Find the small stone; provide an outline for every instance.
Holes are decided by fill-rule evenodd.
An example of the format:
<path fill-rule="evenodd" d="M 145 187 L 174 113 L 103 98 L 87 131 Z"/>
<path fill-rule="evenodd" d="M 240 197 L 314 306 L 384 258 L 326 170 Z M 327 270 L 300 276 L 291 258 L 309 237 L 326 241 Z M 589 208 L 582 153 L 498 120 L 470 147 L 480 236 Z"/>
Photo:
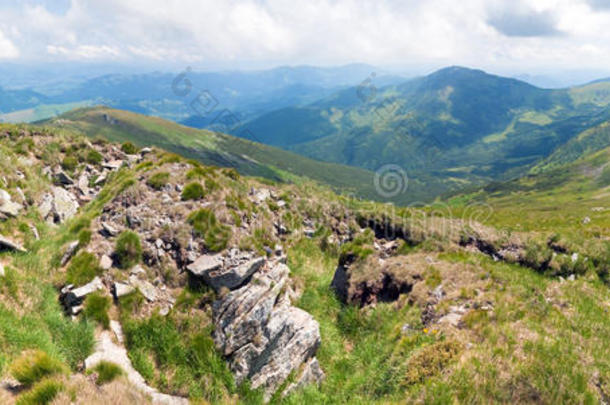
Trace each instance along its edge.
<path fill-rule="evenodd" d="M 567 280 L 570 281 L 575 281 L 576 277 L 575 279 L 575 274 L 572 274 L 568 276 Z"/>
<path fill-rule="evenodd" d="M 111 319 L 110 324 L 110 328 L 115 335 L 115 336 L 117 340 L 120 344 L 124 343 L 124 338 L 120 324 L 116 321 Z"/>
<path fill-rule="evenodd" d="M 105 222 L 101 222 L 102 230 L 102 234 L 106 236 L 113 237 L 117 236 L 119 234 L 119 230 L 115 228 L 111 225 Z"/>
<path fill-rule="evenodd" d="M 197 276 L 201 276 L 205 273 L 219 269 L 222 265 L 221 255 L 205 255 L 200 257 L 191 264 L 187 266 L 187 270 Z"/>
<path fill-rule="evenodd" d="M 54 177 L 56 182 L 63 185 L 72 185 L 74 184 L 74 180 L 66 173 L 62 170 L 61 170 L 56 173 Z"/>
<path fill-rule="evenodd" d="M 65 266 L 70 259 L 71 259 L 77 250 L 79 245 L 79 241 L 72 241 L 74 242 L 70 242 L 61 260 L 61 267 Z"/>
<path fill-rule="evenodd" d="M 158 298 L 158 293 L 156 287 L 149 282 L 144 280 L 140 280 L 136 275 L 131 275 L 129 280 L 131 285 L 139 290 L 142 295 L 150 302 L 155 302 Z"/>
<path fill-rule="evenodd" d="M 107 255 L 103 254 L 100 260 L 100 267 L 104 270 L 109 270 L 112 266 L 113 262 L 111 258 Z"/>
<path fill-rule="evenodd" d="M 146 270 L 140 265 L 138 264 L 131 269 L 130 272 L 131 275 L 135 275 L 146 274 Z"/>
<path fill-rule="evenodd" d="M 6 275 L 4 266 L 1 262 L 0 265 L 0 277 L 6 277 L 4 276 Z"/>
<path fill-rule="evenodd" d="M 591 221 L 590 217 L 586 216 L 584 219 L 583 217 L 582 224 L 585 225 L 591 222 Z"/>
<path fill-rule="evenodd" d="M 129 285 L 122 283 L 118 282 L 114 282 L 114 295 L 116 299 L 120 299 L 119 298 L 132 293 L 135 291 L 135 288 Z"/>

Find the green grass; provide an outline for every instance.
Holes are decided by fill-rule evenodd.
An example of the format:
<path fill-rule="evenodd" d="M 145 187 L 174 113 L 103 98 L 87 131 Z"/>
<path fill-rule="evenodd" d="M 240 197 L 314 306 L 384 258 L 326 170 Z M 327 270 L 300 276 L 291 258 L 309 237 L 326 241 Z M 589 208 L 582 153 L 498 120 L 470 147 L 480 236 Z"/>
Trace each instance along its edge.
<path fill-rule="evenodd" d="M 97 322 L 105 329 L 109 329 L 110 321 L 108 311 L 111 305 L 111 298 L 103 295 L 98 292 L 86 296 L 83 313 L 87 318 Z"/>
<path fill-rule="evenodd" d="M 26 387 L 30 387 L 44 378 L 57 374 L 63 374 L 66 370 L 62 362 L 50 356 L 46 353 L 40 350 L 34 350 L 25 352 L 13 362 L 10 368 L 11 375 L 18 381 Z"/>
<path fill-rule="evenodd" d="M 188 217 L 188 222 L 193 228 L 195 234 L 203 238 L 208 249 L 213 252 L 217 252 L 223 250 L 227 245 L 232 233 L 230 228 L 220 223 L 213 212 L 207 209 L 201 209 L 192 213 Z"/>
<path fill-rule="evenodd" d="M 102 270 L 100 266 L 97 257 L 92 253 L 81 251 L 72 259 L 67 269 L 66 278 L 67 283 L 77 286 L 81 286 L 88 283 L 96 277 L 102 274 Z"/>
<path fill-rule="evenodd" d="M 164 188 L 168 183 L 170 175 L 166 172 L 158 172 L 153 175 L 147 180 L 147 184 L 152 188 L 159 191 L 160 190 Z"/>
<path fill-rule="evenodd" d="M 94 367 L 87 372 L 90 374 L 96 372 L 97 376 L 96 382 L 99 386 L 113 381 L 124 374 L 124 372 L 121 367 L 114 363 L 106 361 L 101 361 Z"/>
<path fill-rule="evenodd" d="M 181 198 L 183 201 L 192 200 L 199 200 L 203 198 L 205 194 L 203 187 L 199 182 L 193 182 L 186 185 L 183 190 L 181 194 Z"/>
<path fill-rule="evenodd" d="M 15 405 L 45 405 L 51 403 L 60 392 L 64 391 L 65 387 L 63 383 L 59 381 L 50 379 L 42 381 L 37 384 L 29 391 L 19 396 Z"/>
<path fill-rule="evenodd" d="M 128 269 L 134 266 L 140 262 L 142 257 L 142 249 L 140 240 L 138 234 L 131 231 L 123 231 L 116 240 L 115 252 L 119 266 L 124 269 Z"/>

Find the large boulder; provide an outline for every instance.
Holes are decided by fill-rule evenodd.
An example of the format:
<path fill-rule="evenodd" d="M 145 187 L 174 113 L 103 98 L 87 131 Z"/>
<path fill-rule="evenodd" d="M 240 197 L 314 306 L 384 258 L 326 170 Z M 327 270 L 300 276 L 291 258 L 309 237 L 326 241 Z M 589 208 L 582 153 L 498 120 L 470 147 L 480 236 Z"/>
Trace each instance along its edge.
<path fill-rule="evenodd" d="M 254 273 L 250 281 L 242 287 L 227 294 L 213 304 L 213 313 L 215 325 L 214 339 L 217 347 L 226 356 L 238 384 L 249 378 L 254 389 L 263 387 L 266 400 L 283 384 L 288 376 L 314 357 L 320 342 L 319 325 L 309 313 L 290 305 L 289 292 L 289 269 L 285 264 L 278 262 L 268 262 L 259 271 Z"/>
<path fill-rule="evenodd" d="M 265 261 L 263 257 L 252 259 L 236 265 L 224 266 L 222 260 L 217 256 L 202 256 L 186 268 L 195 276 L 201 277 L 206 284 L 219 291 L 223 288 L 227 288 L 231 290 L 235 289 L 241 286 L 257 271 L 261 268 Z"/>

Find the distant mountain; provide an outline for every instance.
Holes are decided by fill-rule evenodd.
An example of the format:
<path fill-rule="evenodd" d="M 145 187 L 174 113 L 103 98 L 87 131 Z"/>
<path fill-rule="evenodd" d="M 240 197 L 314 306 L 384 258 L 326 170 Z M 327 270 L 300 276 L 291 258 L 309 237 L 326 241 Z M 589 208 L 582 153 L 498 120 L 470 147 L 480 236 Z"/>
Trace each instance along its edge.
<path fill-rule="evenodd" d="M 563 90 L 541 89 L 518 80 L 491 75 L 479 70 L 452 67 L 399 84 L 370 89 L 360 86 L 342 90 L 329 97 L 306 106 L 285 108 L 265 114 L 248 122 L 233 133 L 238 134 L 246 129 L 262 142 L 282 147 L 312 158 L 376 170 L 387 163 L 397 164 L 414 174 L 425 173 L 437 179 L 461 178 L 466 184 L 473 180 L 506 178 L 524 173 L 536 163 L 577 134 L 603 121 L 602 113 L 610 101 L 610 83 L 604 82 Z"/>

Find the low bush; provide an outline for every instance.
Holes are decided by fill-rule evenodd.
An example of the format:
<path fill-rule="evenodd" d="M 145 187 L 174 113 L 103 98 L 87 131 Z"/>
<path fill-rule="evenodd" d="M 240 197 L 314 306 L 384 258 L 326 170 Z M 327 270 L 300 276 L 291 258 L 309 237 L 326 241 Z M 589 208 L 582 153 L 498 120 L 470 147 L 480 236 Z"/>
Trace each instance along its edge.
<path fill-rule="evenodd" d="M 152 188 L 158 191 L 164 188 L 168 183 L 170 177 L 169 173 L 165 172 L 158 172 L 150 177 L 147 181 L 147 185 L 148 185 Z"/>
<path fill-rule="evenodd" d="M 420 383 L 438 374 L 449 365 L 462 349 L 460 343 L 450 340 L 446 341 L 441 341 L 425 347 L 411 356 L 407 365 L 406 370 L 405 382 L 410 385 Z"/>
<path fill-rule="evenodd" d="M 93 320 L 99 323 L 105 329 L 109 328 L 110 319 L 108 313 L 111 303 L 110 297 L 105 296 L 98 292 L 94 292 L 96 293 L 91 294 L 85 299 L 83 312 L 86 318 Z"/>
<path fill-rule="evenodd" d="M 121 145 L 121 149 L 124 153 L 132 155 L 137 153 L 138 151 L 138 149 L 133 143 L 129 142 L 125 142 Z"/>
<path fill-rule="evenodd" d="M 65 389 L 64 385 L 61 381 L 51 380 L 44 380 L 37 384 L 29 391 L 21 395 L 15 405 L 45 405 L 50 403 L 55 399 L 57 395 Z"/>
<path fill-rule="evenodd" d="M 24 386 L 29 387 L 40 381 L 44 378 L 54 375 L 64 373 L 66 370 L 65 366 L 60 361 L 53 358 L 43 351 L 39 350 L 35 350 L 25 352 L 13 362 L 10 368 L 11 375 Z"/>
<path fill-rule="evenodd" d="M 142 257 L 142 249 L 140 239 L 138 235 L 131 231 L 124 231 L 119 236 L 116 243 L 115 253 L 119 266 L 124 269 L 127 269 L 132 267 L 140 262 Z"/>
<path fill-rule="evenodd" d="M 78 165 L 78 161 L 75 157 L 71 156 L 67 156 L 62 160 L 61 165 L 61 167 L 65 170 L 70 172 L 74 171 L 77 167 Z"/>
<path fill-rule="evenodd" d="M 99 265 L 99 261 L 95 255 L 89 252 L 81 251 L 73 258 L 67 270 L 66 279 L 67 283 L 79 286 L 88 283 L 95 277 L 101 274 L 103 271 Z"/>
<path fill-rule="evenodd" d="M 201 200 L 204 196 L 204 190 L 201 184 L 197 182 L 193 182 L 185 186 L 182 192 L 181 197 L 183 201 L 190 200 Z"/>
<path fill-rule="evenodd" d="M 201 209 L 190 214 L 187 220 L 189 224 L 193 227 L 194 233 L 198 236 L 203 238 L 208 249 L 213 252 L 217 252 L 225 249 L 231 237 L 232 233 L 230 228 L 224 225 L 219 223 L 214 213 L 207 209 Z"/>
<path fill-rule="evenodd" d="M 121 367 L 114 363 L 106 361 L 101 361 L 94 367 L 90 371 L 90 373 L 96 373 L 97 375 L 96 384 L 101 385 L 114 381 L 117 378 L 124 374 L 124 373 Z"/>
<path fill-rule="evenodd" d="M 95 165 L 99 165 L 103 160 L 103 158 L 102 154 L 97 151 L 93 149 L 92 149 L 88 151 L 88 152 L 85 159 L 87 163 Z"/>

